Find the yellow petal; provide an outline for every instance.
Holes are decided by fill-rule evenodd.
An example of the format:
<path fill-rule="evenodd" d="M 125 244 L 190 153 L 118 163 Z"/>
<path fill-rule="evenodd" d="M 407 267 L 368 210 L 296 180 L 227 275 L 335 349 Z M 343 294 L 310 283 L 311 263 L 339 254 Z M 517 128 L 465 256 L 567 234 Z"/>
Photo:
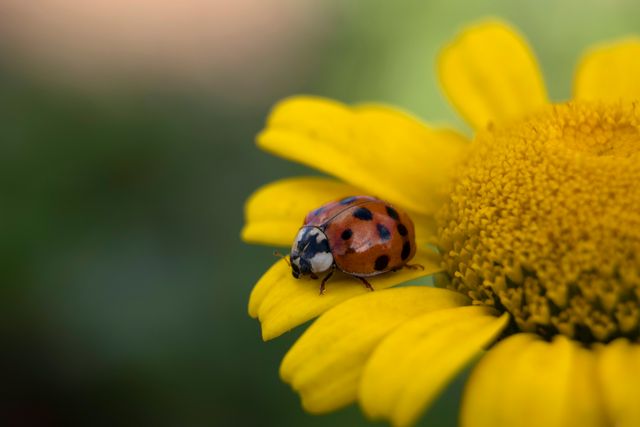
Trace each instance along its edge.
<path fill-rule="evenodd" d="M 606 416 L 600 385 L 597 380 L 597 361 L 595 353 L 591 350 L 580 347 L 576 349 L 571 366 L 572 369 L 569 380 L 569 384 L 568 399 L 566 411 L 568 421 L 566 425 L 573 425 L 583 427 L 602 427 L 610 425 Z"/>
<path fill-rule="evenodd" d="M 635 101 L 640 100 L 640 82 L 637 77 L 640 72 L 640 40 L 635 38 L 594 47 L 585 54 L 580 62 L 574 83 L 574 98 L 581 99 L 611 101 Z"/>
<path fill-rule="evenodd" d="M 353 195 L 367 194 L 364 190 L 334 179 L 318 177 L 297 177 L 279 180 L 268 184 L 258 189 L 250 196 L 245 205 L 245 225 L 242 230 L 241 235 L 243 240 L 250 243 L 256 243 L 274 246 L 290 246 L 306 215 L 314 209 L 330 201 Z M 422 243 L 430 241 L 435 234 L 436 228 L 435 219 L 407 211 L 414 222 L 417 242 Z"/>
<path fill-rule="evenodd" d="M 612 101 L 624 100 L 629 101 L 640 100 L 640 81 L 638 77 L 640 73 L 640 39 L 635 38 L 599 46 L 593 48 L 583 56 L 577 71 L 574 86 L 574 97 L 578 99 Z"/>
<path fill-rule="evenodd" d="M 594 356 L 592 352 L 583 349 L 563 336 L 556 337 L 552 343 L 541 341 L 533 334 L 517 334 L 500 343 L 486 354 L 474 370 L 467 384 L 462 404 L 461 423 L 463 427 L 493 426 L 498 427 L 528 426 L 563 427 L 570 425 L 581 426 L 605 426 L 594 375 Z"/>
<path fill-rule="evenodd" d="M 626 340 L 620 339 L 600 349 L 598 356 L 598 371 L 603 397 L 611 425 L 619 427 L 633 427 L 640 426 L 640 399 L 639 395 L 640 379 L 640 345 L 628 343 Z"/>
<path fill-rule="evenodd" d="M 298 177 L 285 179 L 273 182 L 260 188 L 250 196 L 245 205 L 245 225 L 242 231 L 242 237 L 246 242 L 289 247 L 292 242 L 306 215 L 326 202 L 361 193 L 362 191 L 355 187 L 332 179 L 317 177 Z"/>
<path fill-rule="evenodd" d="M 403 324 L 387 336 L 376 349 L 365 366 L 359 390 L 359 399 L 364 412 L 372 418 L 390 418 L 395 426 L 406 426 L 412 424 L 426 407 L 431 403 L 454 376 L 481 351 L 483 347 L 495 339 L 508 323 L 508 313 L 498 318 L 490 308 L 481 306 L 469 306 L 436 311 L 419 316 Z"/>
<path fill-rule="evenodd" d="M 280 260 L 264 274 L 255 286 L 250 296 L 249 311 L 250 316 L 258 318 L 261 323 L 263 340 L 270 340 L 315 317 L 341 302 L 358 295 L 370 293 L 358 279 L 336 271 L 326 285 L 326 294 L 319 295 L 320 281 L 307 278 L 296 279 L 292 277 L 291 270 L 284 260 Z M 367 279 L 376 291 L 395 286 L 404 282 L 442 271 L 439 256 L 428 249 L 420 249 L 410 263 L 423 265 L 424 269 L 404 269 L 375 276 Z"/>
<path fill-rule="evenodd" d="M 502 122 L 522 117 L 543 107 L 548 101 L 542 76 L 535 58 L 525 40 L 512 28 L 501 22 L 492 20 L 468 27 L 449 45 L 441 53 L 438 64 L 438 71 L 441 84 L 449 99 L 461 115 L 476 129 L 483 129 L 491 122 Z"/>
<path fill-rule="evenodd" d="M 373 196 L 379 197 L 408 210 L 427 215 L 433 215 L 440 206 L 446 195 L 442 191 L 459 159 L 461 152 L 468 145 L 466 139 L 454 131 L 445 129 L 431 129 L 413 117 L 387 107 L 370 105 L 352 108 L 337 102 L 315 97 L 294 97 L 282 101 L 274 107 L 268 120 L 267 127 L 256 139 L 260 147 L 275 154 L 310 166 L 335 176 L 362 189 Z"/>
<path fill-rule="evenodd" d="M 464 305 L 468 303 L 467 297 L 450 290 L 424 287 L 405 287 L 362 295 L 337 306 L 320 317 L 299 339 L 284 358 L 280 372 L 282 378 L 301 394 L 303 406 L 307 410 L 314 413 L 328 412 L 351 403 L 356 399 L 358 384 L 363 368 L 368 357 L 384 336 L 404 321 L 422 313 Z"/>

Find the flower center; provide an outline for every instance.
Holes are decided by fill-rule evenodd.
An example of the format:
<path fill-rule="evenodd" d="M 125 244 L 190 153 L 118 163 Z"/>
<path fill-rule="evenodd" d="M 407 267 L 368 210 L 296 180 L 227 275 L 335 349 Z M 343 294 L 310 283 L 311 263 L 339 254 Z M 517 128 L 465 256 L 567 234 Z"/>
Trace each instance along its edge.
<path fill-rule="evenodd" d="M 609 105 L 579 102 L 551 106 L 536 116 L 500 127 L 494 127 L 478 134 L 439 218 L 439 242 L 450 279 L 449 287 L 467 294 L 477 303 L 488 304 L 511 313 L 517 328 L 549 337 L 559 333 L 584 342 L 606 342 L 623 335 L 638 342 L 640 331 L 640 105 Z"/>

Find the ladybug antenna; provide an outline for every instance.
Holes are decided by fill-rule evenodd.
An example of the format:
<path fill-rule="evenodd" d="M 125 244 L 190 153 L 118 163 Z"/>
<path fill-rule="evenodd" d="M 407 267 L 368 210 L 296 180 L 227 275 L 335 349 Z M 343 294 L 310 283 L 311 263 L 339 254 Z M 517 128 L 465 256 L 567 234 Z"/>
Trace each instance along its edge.
<path fill-rule="evenodd" d="M 277 250 L 274 250 L 273 255 L 281 258 L 284 259 L 288 266 L 291 267 L 289 260 L 286 255 L 284 255 Z"/>

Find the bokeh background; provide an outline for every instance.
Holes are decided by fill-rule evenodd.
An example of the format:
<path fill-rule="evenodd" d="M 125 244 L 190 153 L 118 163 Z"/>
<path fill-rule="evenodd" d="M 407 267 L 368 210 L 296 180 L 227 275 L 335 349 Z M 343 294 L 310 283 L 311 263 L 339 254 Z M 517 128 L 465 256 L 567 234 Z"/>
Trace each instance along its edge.
<path fill-rule="evenodd" d="M 634 0 L 494 1 L 428 0 L 395 1 L 375 0 L 325 1 L 285 0 L 90 0 L 0 0 L 0 333 L 0 426 L 130 425 L 177 426 L 354 426 L 367 424 L 355 406 L 321 418 L 302 412 L 296 395 L 278 379 L 278 363 L 299 332 L 263 344 L 257 323 L 245 313 L 251 286 L 274 261 L 271 248 L 247 246 L 239 240 L 245 198 L 259 186 L 278 178 L 315 172 L 257 151 L 253 142 L 272 103 L 295 92 L 322 95 L 348 102 L 381 101 L 401 106 L 430 121 L 450 124 L 467 131 L 439 92 L 433 67 L 438 49 L 464 24 L 491 15 L 509 20 L 525 33 L 539 56 L 553 100 L 569 98 L 576 60 L 589 44 L 640 32 L 640 3 Z M 425 425 L 455 425 L 463 377 L 456 380 L 421 422 Z"/>

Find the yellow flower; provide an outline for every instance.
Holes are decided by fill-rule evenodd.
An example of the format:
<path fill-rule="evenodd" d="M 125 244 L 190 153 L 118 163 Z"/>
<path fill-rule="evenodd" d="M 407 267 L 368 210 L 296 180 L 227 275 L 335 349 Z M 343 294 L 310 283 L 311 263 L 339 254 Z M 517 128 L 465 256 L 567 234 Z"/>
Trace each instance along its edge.
<path fill-rule="evenodd" d="M 640 426 L 640 306 L 640 78 L 640 41 L 631 39 L 594 48 L 580 61 L 571 102 L 550 104 L 535 58 L 519 34 L 501 22 L 489 21 L 467 28 L 440 54 L 438 71 L 445 93 L 476 133 L 472 143 L 453 130 L 432 128 L 403 113 L 377 105 L 348 106 L 308 96 L 284 100 L 274 108 L 265 130 L 257 138 L 261 148 L 340 178 L 294 178 L 273 183 L 257 191 L 246 204 L 245 241 L 289 246 L 305 214 L 322 203 L 352 194 L 374 194 L 407 210 L 416 222 L 418 240 L 423 243 L 417 261 L 426 267 L 424 271 L 407 270 L 371 279 L 376 292 L 368 293 L 357 281 L 344 276 L 329 282 L 326 295 L 319 297 L 317 283 L 294 280 L 284 260 L 276 263 L 254 286 L 248 312 L 260 320 L 265 341 L 320 315 L 283 358 L 280 376 L 300 393 L 305 410 L 321 414 L 357 402 L 370 419 L 386 419 L 399 426 L 411 425 L 461 369 L 479 358 L 464 391 L 460 420 L 463 426 Z M 445 278 L 439 287 L 409 286 L 383 290 L 411 279 L 436 273 Z M 439 247 L 438 254 L 428 252 L 427 241 Z"/>

